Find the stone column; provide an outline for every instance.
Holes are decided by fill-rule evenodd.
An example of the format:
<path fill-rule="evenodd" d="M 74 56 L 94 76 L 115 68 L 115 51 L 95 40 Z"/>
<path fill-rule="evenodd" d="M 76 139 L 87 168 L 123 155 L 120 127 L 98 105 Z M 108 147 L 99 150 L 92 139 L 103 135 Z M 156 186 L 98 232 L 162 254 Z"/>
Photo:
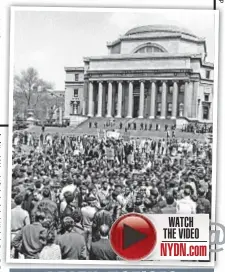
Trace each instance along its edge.
<path fill-rule="evenodd" d="M 199 81 L 195 81 L 194 83 L 193 81 L 193 86 L 192 101 L 192 115 L 191 117 L 196 119 L 197 117 L 197 100 L 199 89 Z"/>
<path fill-rule="evenodd" d="M 88 99 L 89 101 L 88 114 L 89 117 L 93 117 L 93 82 L 89 82 L 89 94 Z"/>
<path fill-rule="evenodd" d="M 63 119 L 62 116 L 63 118 L 62 113 L 62 107 L 59 107 L 59 123 L 61 126 Z"/>
<path fill-rule="evenodd" d="M 188 103 L 189 89 L 189 81 L 186 81 L 185 83 L 184 98 L 184 117 L 186 117 L 187 119 L 188 115 Z"/>
<path fill-rule="evenodd" d="M 107 95 L 107 84 L 103 84 L 103 96 L 102 94 L 103 98 L 102 103 L 103 103 L 102 110 L 102 115 L 105 117 L 107 113 L 107 108 L 106 107 L 107 103 L 106 99 Z"/>
<path fill-rule="evenodd" d="M 129 87 L 128 102 L 128 111 L 126 119 L 127 118 L 132 118 L 133 114 L 133 83 L 131 80 L 129 83 Z"/>
<path fill-rule="evenodd" d="M 202 106 L 203 108 L 202 102 L 203 101 L 199 99 L 199 105 L 198 103 L 199 107 L 198 105 L 199 109 L 198 114 L 198 118 L 201 122 L 203 118 L 203 111 Z"/>
<path fill-rule="evenodd" d="M 103 91 L 103 85 L 101 81 L 98 83 L 98 108 L 97 117 L 102 117 L 102 107 Z"/>
<path fill-rule="evenodd" d="M 112 117 L 114 117 L 116 113 L 115 114 L 116 106 L 116 98 L 117 100 L 116 93 L 116 85 L 114 81 L 112 84 L 112 108 L 111 113 Z"/>
<path fill-rule="evenodd" d="M 86 116 L 84 115 L 86 115 L 85 112 L 86 104 L 85 99 L 82 103 L 82 115 Z"/>
<path fill-rule="evenodd" d="M 176 119 L 177 115 L 177 111 L 178 97 L 178 83 L 179 82 L 175 81 L 173 83 L 173 95 L 172 100 L 173 98 L 172 103 L 172 114 L 171 119 Z"/>
<path fill-rule="evenodd" d="M 164 81 L 162 83 L 162 94 L 161 98 L 162 96 L 161 101 L 161 117 L 159 118 L 164 119 L 166 118 L 166 110 L 167 106 L 166 102 L 167 94 L 167 83 L 168 82 Z"/>
<path fill-rule="evenodd" d="M 144 116 L 143 117 L 144 113 L 144 92 L 145 88 L 144 90 L 145 84 L 144 86 L 144 81 L 140 81 L 140 92 L 139 107 L 139 114 L 138 118 L 143 118 Z"/>
<path fill-rule="evenodd" d="M 83 98 L 83 104 L 82 113 L 85 117 L 88 113 L 88 82 L 86 78 L 84 80 Z"/>
<path fill-rule="evenodd" d="M 151 103 L 150 110 L 150 114 L 149 118 L 152 119 L 156 118 L 155 117 L 155 108 L 156 92 L 156 81 L 152 81 L 151 84 Z"/>
<path fill-rule="evenodd" d="M 120 118 L 121 118 L 122 112 L 122 96 L 123 86 L 121 81 L 119 81 L 118 84 L 118 101 L 117 103 L 118 107 L 117 116 L 115 117 Z"/>
<path fill-rule="evenodd" d="M 107 109 L 107 113 L 106 117 L 112 117 L 112 83 L 110 80 L 108 83 L 108 98 Z"/>

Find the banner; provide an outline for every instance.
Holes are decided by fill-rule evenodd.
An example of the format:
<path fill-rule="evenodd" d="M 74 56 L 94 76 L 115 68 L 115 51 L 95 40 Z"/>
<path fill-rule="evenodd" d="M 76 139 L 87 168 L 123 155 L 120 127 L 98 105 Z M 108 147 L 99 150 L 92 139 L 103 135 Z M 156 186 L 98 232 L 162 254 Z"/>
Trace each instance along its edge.
<path fill-rule="evenodd" d="M 107 131 L 107 133 L 106 134 L 108 138 L 110 138 L 119 139 L 120 135 L 120 133 L 116 131 Z"/>
<path fill-rule="evenodd" d="M 114 149 L 112 148 L 106 148 L 106 154 L 107 160 L 114 160 Z"/>

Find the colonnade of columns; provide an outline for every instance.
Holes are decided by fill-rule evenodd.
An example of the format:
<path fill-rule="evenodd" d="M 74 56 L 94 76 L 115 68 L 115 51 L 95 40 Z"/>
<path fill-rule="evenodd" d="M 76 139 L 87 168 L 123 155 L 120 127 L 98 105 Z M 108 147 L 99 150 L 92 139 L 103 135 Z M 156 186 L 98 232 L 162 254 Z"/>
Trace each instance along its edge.
<path fill-rule="evenodd" d="M 158 80 L 139 80 L 140 87 L 139 100 L 139 118 L 144 118 L 145 96 L 145 85 L 147 82 L 149 87 L 149 91 L 151 94 L 150 105 L 150 109 L 148 115 L 150 119 L 154 119 L 156 116 L 156 106 L 157 86 Z M 162 87 L 161 96 L 161 114 L 160 118 L 165 120 L 167 111 L 167 98 L 168 86 L 169 80 L 161 80 Z M 179 89 L 177 80 L 173 80 L 172 97 L 172 111 L 171 118 L 173 119 L 177 118 L 178 106 L 178 99 Z M 133 118 L 134 81 L 130 80 L 128 83 L 128 104 L 126 118 Z M 118 86 L 117 90 L 117 115 L 114 117 L 121 118 L 122 116 L 122 106 L 123 92 L 124 90 L 123 85 L 123 81 L 117 81 Z M 107 105 L 107 112 L 106 117 L 112 117 L 113 85 L 113 81 L 107 81 L 108 86 Z M 185 81 L 184 94 L 184 107 L 183 116 L 188 118 L 189 104 L 189 96 L 193 94 L 190 93 L 190 86 L 189 81 Z M 98 80 L 98 94 L 97 113 L 96 117 L 102 117 L 103 115 L 102 111 L 103 99 L 103 82 Z M 88 92 L 89 90 L 88 101 L 88 116 L 92 117 L 94 115 L 93 104 L 93 93 L 94 89 L 93 82 L 89 80 L 89 85 Z"/>

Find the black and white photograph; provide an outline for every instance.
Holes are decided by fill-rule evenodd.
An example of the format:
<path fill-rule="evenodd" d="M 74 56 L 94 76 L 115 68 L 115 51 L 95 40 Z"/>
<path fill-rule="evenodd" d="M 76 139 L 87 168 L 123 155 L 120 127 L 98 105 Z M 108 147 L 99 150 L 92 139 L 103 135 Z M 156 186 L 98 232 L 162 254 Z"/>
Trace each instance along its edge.
<path fill-rule="evenodd" d="M 65 9 L 16 7 L 11 9 L 10 67 L 11 94 L 9 152 L 8 199 L 8 255 L 11 262 L 29 262 L 38 259 L 39 263 L 55 261 L 117 261 L 121 259 L 113 250 L 109 239 L 111 226 L 119 217 L 129 213 L 150 214 L 209 214 L 209 218 L 213 220 L 215 213 L 215 189 L 216 183 L 214 162 L 215 156 L 217 109 L 217 91 L 214 78 L 215 52 L 217 43 L 215 33 L 215 12 L 207 10 L 137 9 L 71 8 Z"/>

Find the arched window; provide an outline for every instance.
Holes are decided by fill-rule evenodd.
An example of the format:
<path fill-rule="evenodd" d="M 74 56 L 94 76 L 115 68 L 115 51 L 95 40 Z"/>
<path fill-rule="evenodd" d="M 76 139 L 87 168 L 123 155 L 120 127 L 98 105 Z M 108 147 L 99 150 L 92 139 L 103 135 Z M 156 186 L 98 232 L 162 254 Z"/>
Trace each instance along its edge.
<path fill-rule="evenodd" d="M 157 53 L 164 52 L 162 49 L 156 46 L 151 45 L 147 45 L 145 46 L 144 46 L 136 50 L 135 53 Z"/>

